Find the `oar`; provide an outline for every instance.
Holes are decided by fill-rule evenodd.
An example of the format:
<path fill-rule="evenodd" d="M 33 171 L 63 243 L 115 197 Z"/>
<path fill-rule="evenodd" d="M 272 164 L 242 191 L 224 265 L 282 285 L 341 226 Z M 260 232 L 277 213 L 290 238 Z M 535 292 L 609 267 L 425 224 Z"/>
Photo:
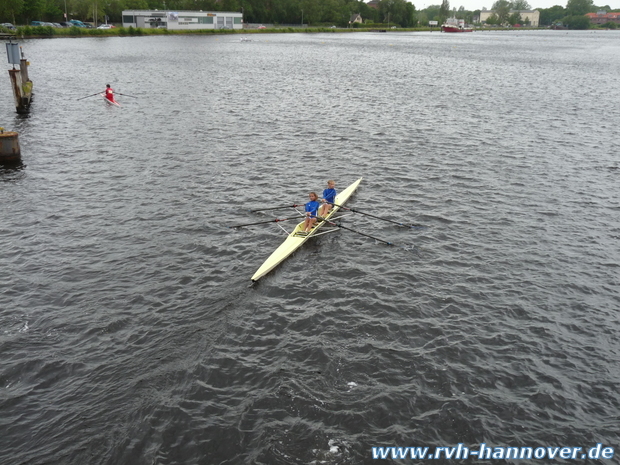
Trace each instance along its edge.
<path fill-rule="evenodd" d="M 133 98 L 137 98 L 139 97 L 135 97 L 127 94 L 118 93 L 117 91 L 116 95 L 120 95 L 127 96 Z"/>
<path fill-rule="evenodd" d="M 386 244 L 387 245 L 395 245 L 392 243 L 384 240 L 353 229 L 337 224 L 326 219 L 321 217 L 316 217 L 318 218 L 323 221 L 324 221 L 329 224 L 337 227 L 351 231 L 361 235 L 375 240 Z"/>
<path fill-rule="evenodd" d="M 395 221 L 380 217 L 370 214 L 351 208 L 345 207 L 341 205 L 336 204 L 332 204 L 334 205 L 349 211 L 371 217 L 388 222 L 401 226 L 414 228 L 417 227 L 426 227 L 426 226 L 418 224 L 406 224 Z"/>
<path fill-rule="evenodd" d="M 276 218 L 271 220 L 252 223 L 237 225 L 233 226 L 229 226 L 229 228 L 238 228 L 240 227 L 253 225 L 264 224 L 274 222 L 280 222 L 289 220 L 294 219 L 301 219 L 299 218 L 301 217 L 297 216 L 296 217 L 292 217 L 280 219 Z"/>
<path fill-rule="evenodd" d="M 274 210 L 281 209 L 298 207 L 299 206 L 303 206 L 303 204 L 291 204 L 293 205 L 289 205 L 274 207 L 267 208 L 252 210 L 249 211 L 253 213 L 263 211 Z"/>
<path fill-rule="evenodd" d="M 97 93 L 84 97 L 76 99 L 78 100 L 78 101 L 83 99 L 91 97 L 97 95 L 101 95 L 101 92 L 97 92 Z"/>

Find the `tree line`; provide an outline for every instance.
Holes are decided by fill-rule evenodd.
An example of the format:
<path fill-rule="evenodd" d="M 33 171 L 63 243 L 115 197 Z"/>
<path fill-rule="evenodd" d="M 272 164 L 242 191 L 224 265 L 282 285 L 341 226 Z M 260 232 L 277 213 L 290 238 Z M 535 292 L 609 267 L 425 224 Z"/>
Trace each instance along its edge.
<path fill-rule="evenodd" d="M 450 9 L 449 0 L 443 0 L 441 4 L 429 6 L 418 12 L 413 4 L 405 0 L 380 0 L 376 9 L 371 7 L 366 2 L 358 0 L 0 0 L 4 7 L 0 11 L 0 22 L 11 22 L 18 25 L 26 25 L 33 21 L 61 22 L 76 19 L 83 21 L 93 21 L 96 17 L 101 23 L 107 17 L 108 22 L 121 23 L 123 10 L 156 9 L 166 11 L 193 10 L 242 12 L 244 22 L 287 25 L 304 23 L 311 25 L 334 25 L 348 28 L 351 15 L 359 13 L 366 22 L 397 25 L 407 28 L 428 25 L 428 21 L 437 21 L 441 24 L 447 18 L 453 16 L 472 24 L 481 10 L 469 11 L 463 7 Z M 586 13 L 600 10 L 613 11 L 607 6 L 599 7 L 593 5 L 593 0 L 568 0 L 566 7 L 537 8 L 540 12 L 540 25 L 544 26 L 573 17 L 582 17 Z M 531 10 L 528 0 L 496 0 L 491 9 L 496 13 L 490 21 L 499 24 L 513 24 L 520 19 L 510 10 Z"/>
<path fill-rule="evenodd" d="M 595 6 L 592 0 L 568 0 L 566 7 L 558 5 L 548 8 L 536 8 L 531 6 L 527 0 L 496 0 L 492 5 L 491 9 L 494 13 L 486 22 L 487 24 L 502 25 L 506 24 L 511 25 L 527 23 L 517 11 L 522 10 L 530 10 L 537 9 L 540 13 L 540 26 L 549 26 L 560 23 L 567 25 L 572 29 L 586 29 L 589 24 L 589 19 L 583 15 L 587 13 L 603 10 L 610 12 L 615 11 L 608 6 Z M 418 12 L 417 18 L 420 24 L 428 24 L 428 21 L 438 21 L 440 25 L 449 17 L 454 17 L 465 20 L 467 24 L 474 24 L 475 18 L 479 17 L 481 10 L 468 11 L 463 7 L 450 9 L 449 0 L 443 0 L 441 4 L 432 5 Z"/>
<path fill-rule="evenodd" d="M 378 23 L 389 22 L 406 27 L 414 27 L 417 23 L 415 5 L 405 0 L 381 0 L 376 9 L 368 6 L 365 1 L 353 0 L 0 0 L 5 6 L 0 13 L 0 22 L 11 22 L 15 24 L 28 24 L 34 20 L 38 21 L 59 22 L 75 19 L 83 21 L 91 21 L 95 18 L 101 19 L 107 16 L 109 22 L 122 23 L 122 10 L 148 10 L 179 11 L 183 10 L 224 11 L 242 12 L 244 21 L 248 23 L 289 24 L 301 24 L 302 20 L 304 24 L 327 24 L 348 27 L 351 16 L 359 13 L 365 21 Z M 65 20 L 65 10 L 68 16 Z"/>

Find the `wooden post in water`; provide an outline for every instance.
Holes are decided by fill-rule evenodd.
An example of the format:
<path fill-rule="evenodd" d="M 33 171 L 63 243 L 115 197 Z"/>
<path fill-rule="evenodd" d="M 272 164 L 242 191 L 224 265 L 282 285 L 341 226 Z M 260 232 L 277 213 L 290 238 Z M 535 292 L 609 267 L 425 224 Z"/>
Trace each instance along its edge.
<path fill-rule="evenodd" d="M 33 84 L 28 75 L 28 66 L 29 64 L 23 55 L 23 53 L 17 43 L 10 43 L 6 44 L 9 63 L 13 64 L 13 69 L 9 70 L 10 77 L 14 96 L 16 109 L 17 113 L 22 114 L 28 113 L 32 96 L 32 92 Z M 15 65 L 19 65 L 19 69 L 15 69 Z"/>
<path fill-rule="evenodd" d="M 21 156 L 18 138 L 18 133 L 14 132 L 4 132 L 4 128 L 0 128 L 0 165 L 13 165 L 21 163 Z"/>

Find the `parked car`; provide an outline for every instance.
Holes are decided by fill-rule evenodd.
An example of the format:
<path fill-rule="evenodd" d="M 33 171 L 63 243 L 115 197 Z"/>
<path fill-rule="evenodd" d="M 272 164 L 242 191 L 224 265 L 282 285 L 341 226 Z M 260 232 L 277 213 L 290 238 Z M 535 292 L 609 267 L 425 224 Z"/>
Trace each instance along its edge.
<path fill-rule="evenodd" d="M 31 21 L 30 25 L 33 26 L 43 26 L 44 24 L 43 22 L 39 21 Z"/>
<path fill-rule="evenodd" d="M 74 25 L 69 22 L 60 22 L 61 27 L 65 28 L 69 28 L 73 26 Z"/>
<path fill-rule="evenodd" d="M 52 23 L 53 26 L 57 28 L 62 28 L 63 26 L 59 23 L 54 23 L 56 22 Z"/>
<path fill-rule="evenodd" d="M 258 26 L 258 29 L 266 29 L 266 26 L 262 25 Z"/>
<path fill-rule="evenodd" d="M 97 29 L 111 29 L 114 27 L 111 25 L 106 24 L 102 24 L 98 26 Z"/>
<path fill-rule="evenodd" d="M 70 20 L 69 23 L 73 26 L 84 28 L 87 26 L 79 20 Z"/>
<path fill-rule="evenodd" d="M 0 26 L 10 30 L 16 30 L 16 28 L 13 24 L 9 23 L 2 23 Z"/>

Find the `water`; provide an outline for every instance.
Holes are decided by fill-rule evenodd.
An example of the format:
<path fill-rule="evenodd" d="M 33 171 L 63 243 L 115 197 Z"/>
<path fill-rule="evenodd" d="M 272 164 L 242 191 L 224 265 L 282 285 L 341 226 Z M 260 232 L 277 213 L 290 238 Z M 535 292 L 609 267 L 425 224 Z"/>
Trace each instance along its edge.
<path fill-rule="evenodd" d="M 20 132 L 23 168 L 0 171 L 0 355 L 0 464 L 372 464 L 372 446 L 525 446 L 618 447 L 620 362 L 618 343 L 620 212 L 617 145 L 620 47 L 616 31 L 546 32 L 260 35 L 242 43 L 237 36 L 23 40 L 36 94 L 29 119 L 14 114 L 8 78 L 0 79 L 2 127 Z M 322 190 L 330 177 L 341 190 L 360 176 L 365 178 L 350 205 L 378 215 L 428 226 L 411 230 L 363 216 L 347 217 L 343 225 L 396 243 L 392 248 L 345 230 L 312 241 L 254 287 L 248 279 L 286 235 L 273 224 L 231 231 L 228 225 L 291 215 L 289 211 L 252 215 L 248 209 L 306 200 L 308 190 Z M 122 108 L 109 108 L 97 97 L 76 101 L 108 84 L 121 93 Z"/>

